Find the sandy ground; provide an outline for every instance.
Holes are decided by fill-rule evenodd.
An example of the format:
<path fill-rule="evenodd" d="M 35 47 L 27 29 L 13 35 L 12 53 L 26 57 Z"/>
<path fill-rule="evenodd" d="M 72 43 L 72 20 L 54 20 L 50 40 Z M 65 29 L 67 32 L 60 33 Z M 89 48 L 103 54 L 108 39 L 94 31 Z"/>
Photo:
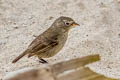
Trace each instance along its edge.
<path fill-rule="evenodd" d="M 0 79 L 4 77 L 7 73 L 13 71 L 28 67 L 38 67 L 42 65 L 37 61 L 39 60 L 34 57 L 33 57 L 29 59 L 26 57 L 22 58 L 20 61 L 15 64 L 12 64 L 11 61 L 17 56 L 24 51 L 34 38 L 47 29 L 51 24 L 54 20 L 60 16 L 67 16 L 71 17 L 82 26 L 74 28 L 70 31 L 68 40 L 63 49 L 55 56 L 49 59 L 47 59 L 51 65 L 51 63 L 53 63 L 77 57 L 80 57 L 98 53 L 101 57 L 101 61 L 91 65 L 89 65 L 91 69 L 101 74 L 103 74 L 109 77 L 118 78 L 120 78 L 120 1 L 118 0 L 0 0 Z"/>

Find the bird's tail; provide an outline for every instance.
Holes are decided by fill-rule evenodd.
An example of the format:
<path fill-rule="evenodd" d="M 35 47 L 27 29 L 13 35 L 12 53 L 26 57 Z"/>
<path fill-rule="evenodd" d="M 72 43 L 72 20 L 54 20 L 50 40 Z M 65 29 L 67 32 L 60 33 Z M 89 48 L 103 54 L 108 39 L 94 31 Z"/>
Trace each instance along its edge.
<path fill-rule="evenodd" d="M 27 50 L 25 51 L 12 61 L 12 63 L 15 63 L 24 56 L 29 52 Z"/>

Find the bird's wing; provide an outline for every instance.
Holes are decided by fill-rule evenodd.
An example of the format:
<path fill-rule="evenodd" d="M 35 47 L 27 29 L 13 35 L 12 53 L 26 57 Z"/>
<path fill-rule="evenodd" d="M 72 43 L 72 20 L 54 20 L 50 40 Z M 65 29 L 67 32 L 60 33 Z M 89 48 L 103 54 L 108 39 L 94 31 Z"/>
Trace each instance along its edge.
<path fill-rule="evenodd" d="M 30 52 L 31 53 L 27 56 L 30 57 L 36 54 L 45 52 L 49 50 L 57 45 L 58 45 L 58 40 L 55 38 L 48 39 L 44 37 L 39 37 L 37 38 L 33 41 L 29 47 Z"/>

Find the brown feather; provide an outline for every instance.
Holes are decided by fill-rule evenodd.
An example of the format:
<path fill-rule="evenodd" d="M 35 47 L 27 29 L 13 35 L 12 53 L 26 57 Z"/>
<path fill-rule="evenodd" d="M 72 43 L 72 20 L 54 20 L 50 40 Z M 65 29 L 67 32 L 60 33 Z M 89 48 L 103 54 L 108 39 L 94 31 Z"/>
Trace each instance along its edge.
<path fill-rule="evenodd" d="M 41 49 L 37 49 L 35 53 L 32 53 L 28 55 L 28 58 L 38 54 L 39 53 L 43 53 L 47 51 L 52 48 L 54 48 L 57 44 L 58 46 L 58 41 L 56 40 L 57 41 L 53 40 L 55 41 L 49 41 L 49 44 L 48 45 L 44 45 L 44 47 Z M 43 45 L 42 45 L 42 46 L 43 46 Z"/>
<path fill-rule="evenodd" d="M 26 51 L 21 54 L 16 58 L 11 62 L 14 63 L 15 63 L 28 53 L 28 51 Z"/>

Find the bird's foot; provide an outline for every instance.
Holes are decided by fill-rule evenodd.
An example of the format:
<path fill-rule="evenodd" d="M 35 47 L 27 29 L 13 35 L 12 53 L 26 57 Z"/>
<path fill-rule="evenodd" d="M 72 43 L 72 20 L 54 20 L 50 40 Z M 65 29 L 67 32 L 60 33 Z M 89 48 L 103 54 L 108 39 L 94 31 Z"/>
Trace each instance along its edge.
<path fill-rule="evenodd" d="M 42 59 L 40 59 L 39 62 L 44 64 L 48 63 L 46 60 Z"/>

